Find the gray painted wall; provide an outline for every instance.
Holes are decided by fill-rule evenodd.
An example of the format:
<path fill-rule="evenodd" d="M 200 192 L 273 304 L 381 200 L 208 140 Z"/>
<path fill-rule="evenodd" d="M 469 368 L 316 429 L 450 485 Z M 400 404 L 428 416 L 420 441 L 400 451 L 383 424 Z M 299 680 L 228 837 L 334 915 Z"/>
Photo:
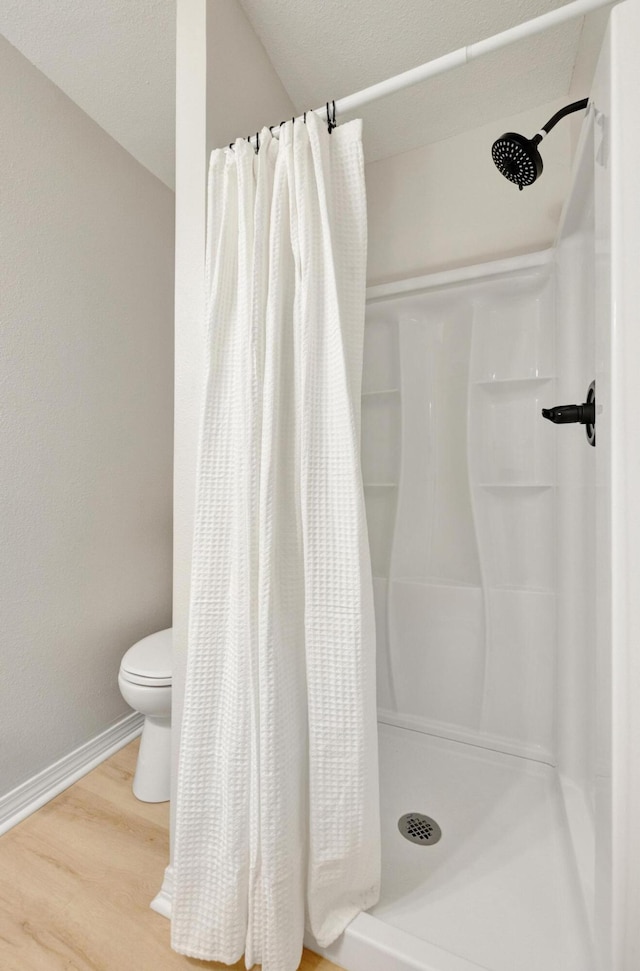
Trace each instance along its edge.
<path fill-rule="evenodd" d="M 171 483 L 172 449 L 173 193 L 137 162 L 6 41 L 0 38 L 0 635 L 0 796 L 111 725 L 129 711 L 117 688 L 117 672 L 122 652 L 139 637 L 171 623 Z"/>

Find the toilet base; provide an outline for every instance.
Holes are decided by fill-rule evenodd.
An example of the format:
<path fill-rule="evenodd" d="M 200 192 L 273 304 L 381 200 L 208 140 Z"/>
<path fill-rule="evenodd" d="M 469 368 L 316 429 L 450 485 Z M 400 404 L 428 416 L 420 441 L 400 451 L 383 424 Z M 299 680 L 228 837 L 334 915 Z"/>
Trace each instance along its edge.
<path fill-rule="evenodd" d="M 170 797 L 171 737 L 171 719 L 148 716 L 145 719 L 140 745 L 136 769 L 132 787 L 134 796 L 141 801 L 151 803 L 168 801 Z"/>

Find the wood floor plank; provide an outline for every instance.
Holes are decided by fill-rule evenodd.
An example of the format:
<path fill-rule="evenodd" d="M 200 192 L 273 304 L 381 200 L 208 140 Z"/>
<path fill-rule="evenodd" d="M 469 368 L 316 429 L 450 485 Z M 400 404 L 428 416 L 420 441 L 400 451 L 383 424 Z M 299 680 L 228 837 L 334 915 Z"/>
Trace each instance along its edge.
<path fill-rule="evenodd" d="M 168 921 L 149 909 L 149 903 L 161 884 L 169 850 L 169 804 L 145 804 L 135 799 L 130 789 L 138 750 L 137 741 L 124 748 L 27 819 L 0 838 L 0 970 L 5 971 L 186 971 L 197 968 L 222 971 L 230 966 L 196 960 L 177 954 L 170 949 Z M 305 950 L 299 971 L 335 971 L 335 965 Z M 232 967 L 242 971 L 243 961 Z"/>

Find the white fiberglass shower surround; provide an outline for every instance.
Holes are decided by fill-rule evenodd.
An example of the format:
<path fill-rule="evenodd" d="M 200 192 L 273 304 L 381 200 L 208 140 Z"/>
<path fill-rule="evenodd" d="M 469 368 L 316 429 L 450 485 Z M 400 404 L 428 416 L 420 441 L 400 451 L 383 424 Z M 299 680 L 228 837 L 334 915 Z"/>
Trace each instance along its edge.
<path fill-rule="evenodd" d="M 640 841 L 635 828 L 640 812 L 640 617 L 633 585 L 640 582 L 640 528 L 634 511 L 640 491 L 640 459 L 633 402 L 640 358 L 640 211 L 635 172 L 640 143 L 635 117 L 640 77 L 635 50 L 640 32 L 640 1 L 625 0 L 613 10 L 576 155 L 573 179 L 554 249 L 372 288 L 368 291 L 362 395 L 362 466 L 376 601 L 382 860 L 381 899 L 324 952 L 310 937 L 306 943 L 349 971 L 634 971 L 640 966 Z M 595 378 L 597 403 L 596 449 L 588 443 L 582 426 L 555 426 L 541 418 L 541 408 L 582 400 Z M 397 821 L 408 812 L 432 816 L 442 833 L 434 845 L 418 845 L 402 836 Z M 170 869 L 155 908 L 168 914 L 171 885 Z M 520 196 L 513 190 L 514 220 Z"/>
<path fill-rule="evenodd" d="M 575 428 L 561 431 L 541 419 L 541 408 L 560 399 L 556 339 L 560 295 L 558 259 L 546 252 L 371 290 L 365 336 L 362 458 L 376 597 L 383 860 L 382 900 L 371 910 L 371 936 L 383 931 L 399 968 L 416 967 L 585 971 L 591 966 L 586 898 L 581 895 L 578 865 L 591 866 L 586 833 L 576 834 L 577 860 L 564 807 L 565 790 L 576 814 L 588 812 L 576 780 L 558 773 L 560 757 L 571 742 L 562 735 L 580 727 L 559 725 L 560 685 L 558 622 L 559 489 L 556 444 L 575 449 L 576 464 L 587 472 L 582 486 L 592 481 L 595 452 Z M 433 816 L 443 832 L 437 845 L 415 846 L 399 833 L 398 819 L 409 811 Z M 329 954 L 348 968 L 371 967 L 369 954 L 362 966 L 349 951 L 349 933 Z M 590 649 L 587 635 L 584 646 L 583 664 Z"/>

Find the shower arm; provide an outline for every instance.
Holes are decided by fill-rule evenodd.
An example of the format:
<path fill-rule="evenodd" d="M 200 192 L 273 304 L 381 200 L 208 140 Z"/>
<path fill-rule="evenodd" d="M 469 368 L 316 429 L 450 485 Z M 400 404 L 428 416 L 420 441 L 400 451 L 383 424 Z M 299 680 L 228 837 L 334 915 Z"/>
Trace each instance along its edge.
<path fill-rule="evenodd" d="M 562 118 L 571 113 L 586 109 L 588 105 L 588 99 L 585 98 L 565 106 L 557 111 L 532 139 L 535 144 L 539 144 L 542 140 L 557 124 Z"/>

